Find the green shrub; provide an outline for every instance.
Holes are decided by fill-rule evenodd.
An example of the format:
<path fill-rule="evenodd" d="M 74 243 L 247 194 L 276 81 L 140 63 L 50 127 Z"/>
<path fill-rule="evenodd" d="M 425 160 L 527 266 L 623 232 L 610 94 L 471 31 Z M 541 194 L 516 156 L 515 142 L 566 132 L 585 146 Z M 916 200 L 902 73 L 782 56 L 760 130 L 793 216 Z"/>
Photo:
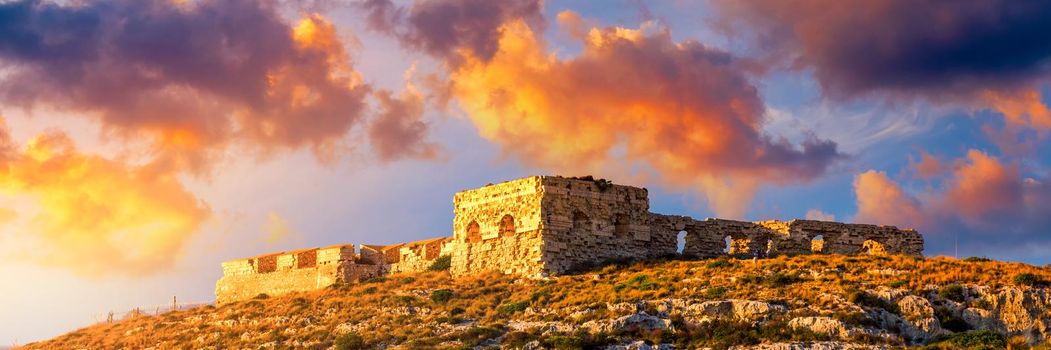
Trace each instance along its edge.
<path fill-rule="evenodd" d="M 341 350 L 362 350 L 367 348 L 362 337 L 353 333 L 349 333 L 336 338 L 335 345 L 336 349 Z"/>
<path fill-rule="evenodd" d="M 980 257 L 972 256 L 964 259 L 964 261 L 969 262 L 987 262 L 992 261 L 991 259 L 984 257 Z"/>
<path fill-rule="evenodd" d="M 952 284 L 941 287 L 937 292 L 940 297 L 953 301 L 960 303 L 963 303 L 965 300 L 965 291 L 963 287 L 958 284 Z"/>
<path fill-rule="evenodd" d="M 900 314 L 901 312 L 897 304 L 886 301 L 876 296 L 861 290 L 855 289 L 849 289 L 847 292 L 847 297 L 848 301 L 861 306 L 865 306 L 873 308 L 879 308 L 895 314 Z"/>
<path fill-rule="evenodd" d="M 502 332 L 497 329 L 486 327 L 473 327 L 463 332 L 456 335 L 453 338 L 463 343 L 464 347 L 471 348 L 477 346 L 482 342 L 489 339 L 495 338 L 500 336 Z"/>
<path fill-rule="evenodd" d="M 993 350 L 1006 349 L 1007 345 L 1007 341 L 1005 336 L 994 331 L 988 330 L 981 330 L 962 333 L 955 333 L 935 341 L 923 348 L 926 349 L 960 349 L 983 350 Z"/>
<path fill-rule="evenodd" d="M 709 298 L 715 299 L 723 297 L 726 294 L 727 290 L 725 287 L 710 287 L 712 288 L 707 288 L 705 291 L 706 296 Z"/>
<path fill-rule="evenodd" d="M 512 314 L 523 311 L 531 304 L 527 301 L 521 301 L 519 302 L 515 302 L 502 305 L 498 307 L 497 312 L 501 314 L 507 315 Z"/>
<path fill-rule="evenodd" d="M 433 302 L 440 304 L 444 304 L 448 302 L 448 301 L 452 299 L 454 294 L 452 290 L 446 289 L 440 289 L 432 291 L 430 298 Z"/>
<path fill-rule="evenodd" d="M 258 293 L 253 299 L 259 300 L 268 299 L 269 297 L 269 295 L 265 293 Z"/>
<path fill-rule="evenodd" d="M 429 271 L 442 271 L 449 270 L 451 266 L 451 255 L 442 255 L 435 259 L 428 268 Z"/>
<path fill-rule="evenodd" d="M 895 288 L 895 289 L 904 287 L 908 285 L 908 281 L 902 280 L 898 280 L 900 281 L 896 281 L 890 282 L 886 285 L 891 288 Z"/>
<path fill-rule="evenodd" d="M 787 286 L 796 283 L 803 281 L 803 279 L 796 275 L 786 274 L 780 273 L 776 273 L 764 279 L 764 284 L 769 285 L 767 286 L 778 288 Z"/>
<path fill-rule="evenodd" d="M 1045 282 L 1040 276 L 1030 273 L 1022 273 L 1015 276 L 1013 280 L 1015 284 L 1019 285 L 1032 286 L 1041 285 Z"/>
<path fill-rule="evenodd" d="M 711 269 L 715 269 L 727 267 L 732 267 L 733 263 L 726 259 L 719 259 L 710 262 L 707 264 L 707 268 Z"/>

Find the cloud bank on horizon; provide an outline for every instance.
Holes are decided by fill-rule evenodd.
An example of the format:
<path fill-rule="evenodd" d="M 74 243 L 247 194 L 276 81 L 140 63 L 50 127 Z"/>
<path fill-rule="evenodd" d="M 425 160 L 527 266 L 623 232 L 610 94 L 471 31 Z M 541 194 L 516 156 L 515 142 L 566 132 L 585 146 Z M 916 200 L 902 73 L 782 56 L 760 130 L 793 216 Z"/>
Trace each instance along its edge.
<path fill-rule="evenodd" d="M 212 215 L 212 209 L 180 180 L 221 176 L 215 169 L 241 157 L 263 162 L 275 154 L 306 151 L 325 164 L 365 156 L 382 164 L 400 161 L 443 161 L 455 152 L 433 136 L 431 110 L 458 115 L 505 157 L 530 168 L 565 174 L 593 174 L 688 191 L 704 198 L 709 209 L 722 216 L 744 218 L 764 188 L 803 186 L 852 177 L 857 212 L 810 210 L 807 217 L 850 219 L 915 227 L 932 236 L 962 235 L 969 244 L 987 244 L 1010 254 L 1008 243 L 1023 241 L 1046 247 L 1051 240 L 1042 230 L 1051 215 L 1049 160 L 1039 151 L 1051 126 L 1051 112 L 1044 101 L 1051 47 L 1051 5 L 1037 1 L 903 1 L 833 3 L 813 1 L 711 1 L 704 26 L 746 44 L 744 49 L 731 49 L 688 36 L 660 18 L 646 18 L 633 25 L 607 25 L 607 19 L 565 9 L 549 9 L 544 1 L 421 0 L 397 4 L 389 0 L 365 0 L 351 4 L 361 24 L 402 46 L 415 60 L 432 63 L 421 84 L 410 67 L 399 92 L 377 86 L 370 71 L 360 71 L 352 53 L 371 49 L 358 46 L 353 32 L 324 13 L 297 13 L 282 2 L 241 0 L 62 2 L 18 0 L 0 4 L 0 99 L 5 107 L 39 111 L 59 110 L 99 124 L 104 135 L 129 149 L 119 154 L 88 154 L 76 148 L 64 129 L 46 133 L 19 145 L 6 131 L 0 134 L 0 187 L 6 195 L 32 198 L 38 207 L 23 239 L 77 252 L 66 261 L 41 250 L 36 257 L 87 275 L 110 269 L 137 276 L 166 270 Z M 830 135 L 813 134 L 793 141 L 769 127 L 768 79 L 786 71 L 816 81 L 822 101 L 841 104 L 862 103 L 894 113 L 896 106 L 921 104 L 969 114 L 992 113 L 1000 122 L 970 130 L 987 144 L 958 143 L 961 154 L 936 154 L 920 149 L 899 174 L 864 163 L 864 154 L 845 154 Z M 1 208 L 4 223 L 27 214 Z M 930 250 L 943 253 L 948 248 L 937 242 Z"/>

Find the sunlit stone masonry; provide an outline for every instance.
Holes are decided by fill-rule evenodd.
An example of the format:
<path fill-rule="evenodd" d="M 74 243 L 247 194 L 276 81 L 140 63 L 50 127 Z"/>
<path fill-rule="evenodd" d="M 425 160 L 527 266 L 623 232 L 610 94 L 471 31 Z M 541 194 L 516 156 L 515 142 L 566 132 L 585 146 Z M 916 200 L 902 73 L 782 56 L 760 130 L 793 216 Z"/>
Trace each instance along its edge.
<path fill-rule="evenodd" d="M 347 283 L 390 274 L 424 271 L 443 255 L 450 259 L 450 272 L 455 276 L 487 271 L 536 277 L 573 273 L 612 260 L 635 260 L 679 255 L 692 258 L 714 258 L 722 255 L 767 256 L 774 254 L 896 254 L 921 255 L 924 243 L 922 236 L 914 230 L 880 225 L 852 224 L 807 220 L 749 222 L 720 219 L 695 220 L 691 217 L 650 213 L 647 189 L 621 185 L 586 177 L 534 176 L 455 193 L 453 234 L 449 237 L 389 245 L 343 245 L 269 254 L 222 263 L 224 275 L 216 284 L 216 297 L 219 303 L 247 299 L 262 294 L 272 295 L 323 288 L 336 283 Z"/>

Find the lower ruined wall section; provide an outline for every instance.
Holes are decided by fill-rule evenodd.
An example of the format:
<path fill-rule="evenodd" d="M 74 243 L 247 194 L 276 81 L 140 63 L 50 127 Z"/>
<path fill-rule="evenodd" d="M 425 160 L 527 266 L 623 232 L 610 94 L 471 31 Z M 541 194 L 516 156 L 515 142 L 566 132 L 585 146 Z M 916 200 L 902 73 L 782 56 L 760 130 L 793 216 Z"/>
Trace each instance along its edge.
<path fill-rule="evenodd" d="M 451 243 L 451 266 L 450 271 L 453 276 L 459 276 L 482 272 L 494 271 L 506 274 L 515 274 L 530 277 L 537 277 L 542 276 L 544 263 L 541 252 L 541 248 L 544 243 L 539 229 L 517 232 L 511 236 L 491 238 L 480 242 L 472 243 L 457 241 Z"/>
<path fill-rule="evenodd" d="M 753 222 L 719 219 L 695 220 L 689 217 L 651 214 L 652 231 L 685 232 L 685 246 L 682 255 L 696 258 L 711 258 L 723 255 L 788 254 L 842 254 L 846 255 L 865 254 L 883 255 L 888 254 L 922 255 L 924 243 L 922 236 L 914 230 L 885 226 L 862 224 L 850 224 L 811 220 L 776 221 L 772 220 Z"/>
<path fill-rule="evenodd" d="M 378 276 L 383 273 L 381 265 L 356 264 L 357 259 L 352 245 L 330 247 L 272 254 L 246 259 L 223 262 L 224 276 L 216 282 L 216 303 L 222 303 L 250 299 L 261 294 L 273 296 L 292 292 L 317 290 L 338 283 L 351 282 Z"/>

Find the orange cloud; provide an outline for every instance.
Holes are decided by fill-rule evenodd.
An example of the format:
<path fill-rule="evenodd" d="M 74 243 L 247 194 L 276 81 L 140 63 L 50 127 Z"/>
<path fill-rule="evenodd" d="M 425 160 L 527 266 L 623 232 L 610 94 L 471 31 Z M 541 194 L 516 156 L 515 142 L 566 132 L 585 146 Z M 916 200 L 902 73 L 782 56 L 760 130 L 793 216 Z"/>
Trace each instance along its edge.
<path fill-rule="evenodd" d="M 828 213 L 818 209 L 811 209 L 806 212 L 805 217 L 806 219 L 810 220 L 831 221 L 835 221 L 835 214 Z"/>
<path fill-rule="evenodd" d="M 129 275 L 146 275 L 172 267 L 186 243 L 199 229 L 210 214 L 209 209 L 182 186 L 174 174 L 162 171 L 150 165 L 137 166 L 78 152 L 70 139 L 60 132 L 42 134 L 29 141 L 25 149 L 0 166 L 0 192 L 32 198 L 38 207 L 24 233 L 24 241 L 37 244 L 23 252 L 24 257 L 45 265 L 61 267 L 89 276 L 120 274 Z"/>
<path fill-rule="evenodd" d="M 944 253 L 959 236 L 960 245 L 973 245 L 967 249 L 987 251 L 1018 248 L 1008 246 L 1017 242 L 1047 242 L 1046 228 L 1051 222 L 1051 183 L 1047 177 L 1037 178 L 1023 176 L 1018 164 L 1006 161 L 977 150 L 969 150 L 964 157 L 955 161 L 952 169 L 935 178 L 937 187 L 917 197 L 911 196 L 882 172 L 868 171 L 857 176 L 854 182 L 858 208 L 857 221 L 891 224 L 915 227 L 926 233 L 930 248 Z M 989 240 L 990 235 L 996 235 L 999 239 Z"/>
<path fill-rule="evenodd" d="M 428 125 L 422 120 L 425 106 L 425 99 L 412 82 L 413 67 L 406 72 L 406 87 L 399 95 L 395 96 L 390 91 L 384 90 L 377 91 L 375 95 L 379 103 L 379 109 L 376 117 L 371 120 L 368 127 L 369 140 L 378 158 L 383 161 L 389 161 L 404 158 L 431 159 L 437 158 L 440 154 L 441 146 L 427 140 Z"/>
<path fill-rule="evenodd" d="M 667 185 L 700 189 L 719 216 L 741 217 L 760 183 L 788 183 L 809 180 L 823 173 L 827 166 L 840 156 L 834 143 L 812 139 L 798 147 L 763 133 L 764 107 L 759 95 L 732 56 L 691 41 L 673 42 L 668 31 L 649 23 L 638 29 L 621 28 L 591 29 L 586 36 L 581 56 L 565 60 L 555 56 L 524 21 L 512 20 L 499 27 L 499 42 L 492 56 L 476 56 L 465 50 L 450 76 L 455 97 L 483 137 L 502 146 L 503 151 L 527 163 L 565 173 L 611 173 L 626 176 L 637 171 L 654 171 Z"/>
<path fill-rule="evenodd" d="M 915 161 L 910 158 L 909 161 L 909 167 L 914 170 L 916 177 L 923 179 L 928 179 L 940 176 L 947 170 L 945 165 L 936 157 L 927 152 L 921 151 L 919 161 Z"/>
<path fill-rule="evenodd" d="M 1031 127 L 1044 130 L 1051 129 L 1051 109 L 1042 101 L 1040 91 L 1033 89 L 1016 92 L 1004 92 L 986 91 L 981 94 L 983 100 L 992 108 L 1003 114 L 1007 122 L 1011 124 Z"/>
<path fill-rule="evenodd" d="M 854 182 L 854 188 L 857 199 L 858 211 L 854 221 L 859 222 L 902 225 L 915 227 L 923 225 L 925 218 L 923 208 L 918 200 L 910 196 L 884 173 L 870 170 L 857 176 Z"/>
<path fill-rule="evenodd" d="M 1022 181 L 1017 166 L 1002 164 L 999 160 L 977 150 L 970 150 L 961 165 L 954 171 L 953 178 L 945 194 L 944 205 L 959 213 L 966 220 L 980 219 L 992 215 L 1003 215 L 1022 205 Z"/>
<path fill-rule="evenodd" d="M 202 0 L 177 4 L 170 1 L 148 0 L 74 5 L 17 1 L 0 6 L 10 25 L 0 29 L 0 36 L 26 38 L 0 51 L 0 66 L 9 73 L 0 78 L 0 99 L 10 106 L 32 107 L 41 104 L 96 118 L 110 135 L 129 140 L 149 139 L 158 165 L 204 173 L 229 145 L 239 145 L 266 155 L 279 150 L 310 149 L 321 159 L 329 159 L 344 149 L 348 132 L 365 121 L 366 101 L 371 90 L 354 69 L 336 27 L 317 14 L 309 14 L 297 23 L 286 23 L 274 2 Z"/>

